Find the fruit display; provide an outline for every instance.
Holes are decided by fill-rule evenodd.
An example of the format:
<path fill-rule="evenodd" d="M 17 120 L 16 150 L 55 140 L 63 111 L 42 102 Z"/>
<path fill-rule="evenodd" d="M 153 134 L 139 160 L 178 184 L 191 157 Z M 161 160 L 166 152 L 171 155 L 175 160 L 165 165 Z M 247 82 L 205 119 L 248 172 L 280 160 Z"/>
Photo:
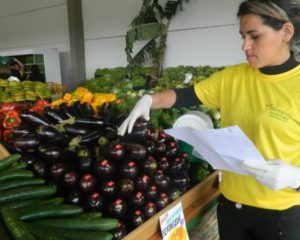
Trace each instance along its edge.
<path fill-rule="evenodd" d="M 83 208 L 73 203 L 68 203 L 61 197 L 57 195 L 57 186 L 53 185 L 46 185 L 46 180 L 40 177 L 34 176 L 33 172 L 27 169 L 28 164 L 21 161 L 21 154 L 12 154 L 0 160 L 0 233 L 1 239 L 28 239 L 32 240 L 39 239 L 90 239 L 109 240 L 113 239 L 113 233 L 117 228 L 119 224 L 117 218 L 107 218 L 103 217 L 101 212 L 93 212 L 89 213 L 85 212 Z"/>
<path fill-rule="evenodd" d="M 91 106 L 77 100 L 71 105 L 63 103 L 56 107 L 49 105 L 44 107 L 43 112 L 35 112 L 27 109 L 20 112 L 21 124 L 12 129 L 13 140 L 12 144 L 15 151 L 21 154 L 23 161 L 37 178 L 44 179 L 47 184 L 57 188 L 57 196 L 63 197 L 66 203 L 81 207 L 86 212 L 101 212 L 105 218 L 118 219 L 119 225 L 112 233 L 115 239 L 119 239 L 143 223 L 149 218 L 186 192 L 192 185 L 190 180 L 188 155 L 181 150 L 177 142 L 160 129 L 154 129 L 149 122 L 142 119 L 138 119 L 131 134 L 126 134 L 122 137 L 117 135 L 117 128 L 127 115 L 120 111 L 116 102 L 109 102 L 100 106 L 96 115 Z M 211 174 L 207 170 L 207 175 Z"/>
<path fill-rule="evenodd" d="M 50 99 L 51 97 L 51 89 L 46 83 L 35 81 L 30 81 L 28 80 L 20 82 L 14 81 L 9 81 L 1 79 L 0 80 L 0 103 L 18 102 L 31 101 L 35 101 L 39 99 Z"/>

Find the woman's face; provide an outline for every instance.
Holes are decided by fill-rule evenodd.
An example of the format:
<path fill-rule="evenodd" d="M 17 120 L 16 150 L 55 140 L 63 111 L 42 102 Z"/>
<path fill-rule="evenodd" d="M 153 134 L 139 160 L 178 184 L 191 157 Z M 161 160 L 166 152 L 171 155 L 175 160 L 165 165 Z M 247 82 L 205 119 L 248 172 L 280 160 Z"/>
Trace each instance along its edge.
<path fill-rule="evenodd" d="M 276 30 L 269 26 L 264 24 L 262 19 L 259 15 L 255 14 L 246 14 L 240 18 L 240 34 L 242 35 L 243 41 L 242 50 L 245 52 L 247 60 L 250 66 L 254 68 L 260 68 L 268 66 L 272 66 L 281 64 L 289 58 L 290 54 L 288 39 L 283 28 L 279 30 Z"/>

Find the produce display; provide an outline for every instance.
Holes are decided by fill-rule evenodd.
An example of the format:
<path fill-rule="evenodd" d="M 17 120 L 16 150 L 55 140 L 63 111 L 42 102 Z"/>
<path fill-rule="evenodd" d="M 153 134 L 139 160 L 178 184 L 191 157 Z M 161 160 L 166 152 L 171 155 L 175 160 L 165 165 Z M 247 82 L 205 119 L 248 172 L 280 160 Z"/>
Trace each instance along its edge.
<path fill-rule="evenodd" d="M 18 102 L 29 101 L 35 101 L 39 99 L 50 99 L 51 97 L 51 89 L 46 83 L 35 81 L 30 81 L 28 80 L 20 82 L 14 81 L 9 81 L 2 79 L 0 79 L 0 103 Z"/>
<path fill-rule="evenodd" d="M 57 106 L 46 105 L 42 112 L 33 111 L 29 109 L 24 109 L 20 111 L 21 124 L 12 128 L 12 142 L 14 150 L 22 155 L 22 160 L 38 179 L 44 179 L 47 185 L 56 187 L 58 196 L 63 197 L 66 204 L 74 204 L 79 207 L 85 212 L 95 212 L 102 213 L 104 218 L 117 219 L 119 226 L 112 231 L 113 239 L 120 239 L 151 217 L 185 192 L 192 186 L 189 174 L 189 166 L 188 155 L 180 149 L 179 145 L 172 137 L 167 135 L 160 129 L 154 129 L 149 122 L 139 119 L 136 123 L 132 133 L 121 137 L 117 135 L 117 127 L 127 115 L 120 111 L 116 102 L 107 102 L 99 107 L 97 113 L 93 112 L 93 107 L 80 101 L 75 101 L 70 105 L 63 102 Z M 202 178 L 211 173 L 207 168 Z M 40 228 L 35 228 L 36 224 L 28 228 L 33 231 Z M 53 222 L 45 221 L 51 225 L 45 228 L 52 228 Z"/>
<path fill-rule="evenodd" d="M 80 240 L 84 239 L 103 240 L 109 240 L 113 239 L 113 233 L 119 224 L 117 218 L 107 218 L 103 217 L 101 212 L 96 212 L 86 213 L 82 207 L 71 203 L 67 203 L 63 198 L 57 195 L 57 186 L 53 185 L 46 185 L 45 179 L 34 176 L 33 172 L 27 169 L 27 163 L 21 161 L 21 154 L 13 154 L 0 160 L 0 235 L 2 240 L 17 239 L 17 240 L 54 239 L 67 239 Z"/>

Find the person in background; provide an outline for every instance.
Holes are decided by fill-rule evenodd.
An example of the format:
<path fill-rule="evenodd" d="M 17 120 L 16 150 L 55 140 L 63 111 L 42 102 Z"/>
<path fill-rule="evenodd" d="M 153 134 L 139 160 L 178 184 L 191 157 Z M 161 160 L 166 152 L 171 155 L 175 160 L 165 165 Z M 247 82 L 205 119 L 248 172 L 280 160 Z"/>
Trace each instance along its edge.
<path fill-rule="evenodd" d="M 187 107 L 198 104 L 203 104 L 208 107 L 221 109 L 221 126 L 226 127 L 237 124 L 252 141 L 267 161 L 259 164 L 249 159 L 240 165 L 249 175 L 242 175 L 227 171 L 222 171 L 222 179 L 219 186 L 221 194 L 217 209 L 220 240 L 300 240 L 300 90 L 300 66 L 296 58 L 300 36 L 300 0 L 248 0 L 240 3 L 237 15 L 239 19 L 239 32 L 243 41 L 242 46 L 247 62 L 227 67 L 189 88 L 168 90 L 150 95 L 143 96 L 136 104 L 127 118 L 119 127 L 119 135 L 130 133 L 137 118 L 142 117 L 149 121 L 150 109 L 178 107 Z"/>
<path fill-rule="evenodd" d="M 12 78 L 17 78 L 20 82 L 23 78 L 24 72 L 24 67 L 23 63 L 18 60 L 17 58 L 13 58 L 13 62 L 10 64 L 11 72 L 11 76 Z M 13 79 L 15 80 L 17 79 Z"/>
<path fill-rule="evenodd" d="M 40 72 L 39 66 L 35 64 L 34 64 L 32 65 L 31 66 L 31 73 L 27 75 L 29 76 L 26 77 L 27 80 L 35 81 L 38 81 L 45 82 L 44 76 L 43 76 Z"/>
<path fill-rule="evenodd" d="M 4 80 L 8 79 L 11 75 L 11 71 L 10 67 L 9 67 L 5 65 L 0 65 L 0 79 L 4 79 Z"/>

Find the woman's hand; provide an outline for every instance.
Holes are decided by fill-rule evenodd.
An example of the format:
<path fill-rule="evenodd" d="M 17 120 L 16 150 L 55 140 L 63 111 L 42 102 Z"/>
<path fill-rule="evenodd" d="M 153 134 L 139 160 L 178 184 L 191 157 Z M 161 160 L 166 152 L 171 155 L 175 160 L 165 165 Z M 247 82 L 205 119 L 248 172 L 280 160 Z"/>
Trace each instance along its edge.
<path fill-rule="evenodd" d="M 300 168 L 291 165 L 281 160 L 276 159 L 274 160 L 269 160 L 264 163 L 260 163 L 252 161 L 244 161 L 241 167 L 258 181 L 264 185 L 274 190 L 279 190 L 285 188 L 290 188 L 297 189 L 300 185 Z"/>
<path fill-rule="evenodd" d="M 126 118 L 118 129 L 118 134 L 122 136 L 124 135 L 127 129 L 128 129 L 127 133 L 131 133 L 134 124 L 138 118 L 142 116 L 143 117 L 148 121 L 150 120 L 150 110 L 152 103 L 152 97 L 149 95 L 144 95 L 136 104 L 133 109 L 130 113 L 128 117 Z"/>

